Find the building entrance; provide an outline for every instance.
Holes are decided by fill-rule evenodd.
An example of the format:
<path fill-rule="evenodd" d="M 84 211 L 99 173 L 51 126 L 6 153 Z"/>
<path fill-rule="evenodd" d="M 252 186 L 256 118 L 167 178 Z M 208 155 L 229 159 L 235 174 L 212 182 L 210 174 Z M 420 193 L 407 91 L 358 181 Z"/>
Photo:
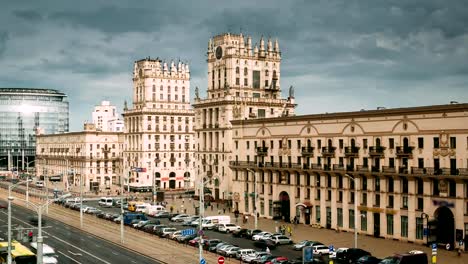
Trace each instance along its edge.
<path fill-rule="evenodd" d="M 172 180 L 172 178 L 169 182 L 169 188 L 171 189 L 175 189 L 176 187 L 176 180 Z"/>
<path fill-rule="evenodd" d="M 380 213 L 373 213 L 374 227 L 374 237 L 380 237 Z"/>
<path fill-rule="evenodd" d="M 449 243 L 452 250 L 454 248 L 455 234 L 454 216 L 451 210 L 448 207 L 444 206 L 437 209 L 434 214 L 436 221 L 437 226 L 436 229 L 437 243 L 445 245 Z"/>
<path fill-rule="evenodd" d="M 281 217 L 284 221 L 289 222 L 290 222 L 290 201 L 288 193 L 283 191 L 279 195 L 279 199 L 281 203 L 281 210 L 280 208 Z"/>

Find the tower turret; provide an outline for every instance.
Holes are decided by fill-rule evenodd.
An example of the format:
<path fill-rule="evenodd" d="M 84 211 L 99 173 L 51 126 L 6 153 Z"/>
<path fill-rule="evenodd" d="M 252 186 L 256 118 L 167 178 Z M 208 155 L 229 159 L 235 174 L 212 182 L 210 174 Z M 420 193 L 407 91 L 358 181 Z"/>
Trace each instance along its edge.
<path fill-rule="evenodd" d="M 247 55 L 249 56 L 253 55 L 251 54 L 252 48 L 252 41 L 251 36 L 248 36 L 247 41 Z"/>
<path fill-rule="evenodd" d="M 273 47 L 272 42 L 270 37 L 268 40 L 267 48 L 269 56 L 270 55 L 272 55 Z"/>

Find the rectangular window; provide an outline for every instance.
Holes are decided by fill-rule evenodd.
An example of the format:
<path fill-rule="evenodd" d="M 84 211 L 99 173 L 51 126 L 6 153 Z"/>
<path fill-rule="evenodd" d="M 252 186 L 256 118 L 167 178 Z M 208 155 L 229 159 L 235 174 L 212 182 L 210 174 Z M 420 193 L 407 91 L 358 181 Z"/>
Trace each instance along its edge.
<path fill-rule="evenodd" d="M 417 210 L 418 210 L 422 211 L 424 206 L 424 202 L 423 198 L 419 197 L 416 199 L 418 199 L 417 202 Z"/>
<path fill-rule="evenodd" d="M 455 149 L 456 147 L 456 137 L 450 137 L 450 148 Z"/>
<path fill-rule="evenodd" d="M 351 209 L 349 211 L 349 229 L 353 229 L 355 228 L 355 224 L 354 211 L 355 210 Z"/>
<path fill-rule="evenodd" d="M 401 216 L 401 235 L 402 237 L 406 237 L 407 239 L 408 235 L 408 217 L 406 216 Z"/>
<path fill-rule="evenodd" d="M 408 209 L 408 196 L 403 196 L 402 199 L 402 208 L 404 209 Z"/>
<path fill-rule="evenodd" d="M 363 193 L 362 196 L 362 198 L 361 205 L 366 206 L 367 204 L 367 193 Z"/>
<path fill-rule="evenodd" d="M 363 231 L 367 231 L 367 212 L 365 211 L 360 211 L 361 221 L 361 230 Z"/>
<path fill-rule="evenodd" d="M 423 149 L 424 147 L 424 138 L 423 137 L 419 137 L 418 140 L 418 148 Z"/>
<path fill-rule="evenodd" d="M 391 138 L 389 140 L 389 147 L 390 149 L 394 149 L 394 140 L 395 139 Z"/>
<path fill-rule="evenodd" d="M 393 158 L 389 158 L 389 167 L 391 168 L 395 168 L 395 159 Z"/>
<path fill-rule="evenodd" d="M 342 149 L 343 149 L 344 145 L 343 139 L 339 139 L 339 148 Z"/>
<path fill-rule="evenodd" d="M 376 194 L 375 197 L 375 205 L 373 206 L 377 207 L 380 207 L 380 194 Z"/>
<path fill-rule="evenodd" d="M 368 148 L 368 140 L 367 139 L 363 139 L 363 148 L 366 149 Z"/>
<path fill-rule="evenodd" d="M 388 178 L 388 192 L 393 193 L 394 191 L 394 182 L 393 178 Z"/>
<path fill-rule="evenodd" d="M 269 216 L 272 216 L 273 214 L 273 202 L 270 198 L 269 203 Z"/>
<path fill-rule="evenodd" d="M 423 238 L 423 231 L 424 227 L 423 223 L 424 219 L 420 217 L 417 217 L 416 220 L 416 239 L 422 240 Z"/>
<path fill-rule="evenodd" d="M 240 78 L 236 78 L 236 85 L 240 85 Z"/>
<path fill-rule="evenodd" d="M 439 148 L 439 137 L 434 137 L 433 140 L 433 148 Z"/>
<path fill-rule="evenodd" d="M 297 140 L 297 149 L 301 149 L 301 140 Z"/>
<path fill-rule="evenodd" d="M 343 227 L 343 209 L 341 208 L 337 208 L 337 226 L 339 227 Z"/>
<path fill-rule="evenodd" d="M 246 78 L 244 78 L 244 86 L 248 86 L 248 79 Z"/>
<path fill-rule="evenodd" d="M 316 208 L 316 212 L 314 213 L 316 213 L 315 217 L 316 219 L 316 223 L 319 223 L 320 224 L 321 217 L 320 206 L 318 206 L 314 207 Z"/>
<path fill-rule="evenodd" d="M 317 140 L 317 147 L 320 152 L 321 149 L 321 140 Z"/>
<path fill-rule="evenodd" d="M 253 88 L 260 88 L 260 71 L 255 71 L 254 69 L 253 74 L 253 80 L 252 85 L 253 83 Z"/>
<path fill-rule="evenodd" d="M 386 215 L 387 221 L 387 234 L 389 235 L 393 235 L 394 233 L 394 216 L 390 214 L 388 214 Z"/>
<path fill-rule="evenodd" d="M 418 168 L 422 168 L 420 169 L 424 168 L 424 158 L 418 158 Z"/>
<path fill-rule="evenodd" d="M 394 197 L 393 195 L 389 195 L 388 198 L 388 206 L 389 208 L 393 208 L 394 206 Z"/>
<path fill-rule="evenodd" d="M 369 158 L 365 157 L 363 159 L 363 167 L 368 167 L 368 159 Z"/>
<path fill-rule="evenodd" d="M 250 145 L 250 142 L 248 141 L 246 141 L 246 149 L 249 149 Z"/>

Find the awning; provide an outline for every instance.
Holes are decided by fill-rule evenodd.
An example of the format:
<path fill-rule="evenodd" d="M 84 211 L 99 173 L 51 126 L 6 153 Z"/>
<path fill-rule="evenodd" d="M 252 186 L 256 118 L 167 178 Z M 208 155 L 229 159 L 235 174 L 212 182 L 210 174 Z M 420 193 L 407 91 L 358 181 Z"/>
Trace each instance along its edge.
<path fill-rule="evenodd" d="M 301 203 L 298 203 L 294 206 L 298 207 L 302 207 L 306 208 L 314 206 L 308 201 L 305 201 Z"/>

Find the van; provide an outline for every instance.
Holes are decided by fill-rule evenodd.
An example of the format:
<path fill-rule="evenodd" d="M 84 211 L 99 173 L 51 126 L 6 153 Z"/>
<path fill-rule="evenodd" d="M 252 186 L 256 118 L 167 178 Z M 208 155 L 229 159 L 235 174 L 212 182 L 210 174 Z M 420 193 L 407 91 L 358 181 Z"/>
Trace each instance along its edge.
<path fill-rule="evenodd" d="M 99 206 L 105 206 L 107 199 L 106 197 L 101 197 L 98 203 Z"/>
<path fill-rule="evenodd" d="M 137 204 L 135 207 L 135 212 L 145 213 L 148 207 L 151 206 L 149 203 L 144 203 L 140 204 Z"/>
<path fill-rule="evenodd" d="M 164 206 L 158 205 L 151 205 L 147 207 L 146 208 L 145 213 L 148 215 L 153 216 L 157 213 L 161 211 L 165 211 L 166 210 Z"/>
<path fill-rule="evenodd" d="M 115 205 L 115 200 L 113 198 L 109 197 L 107 199 L 106 197 L 105 206 L 106 207 L 111 207 Z"/>
<path fill-rule="evenodd" d="M 210 216 L 203 218 L 202 223 L 202 228 L 211 229 L 213 229 L 215 225 L 220 224 L 229 224 L 231 223 L 231 219 L 230 216 L 226 215 L 218 215 L 214 216 Z"/>
<path fill-rule="evenodd" d="M 36 181 L 35 185 L 37 186 L 35 187 L 42 188 L 44 187 L 44 181 Z"/>
<path fill-rule="evenodd" d="M 43 244 L 43 262 L 41 263 L 48 264 L 54 264 L 58 263 L 57 256 L 54 249 L 48 245 L 47 244 Z M 30 243 L 33 253 L 37 254 L 37 243 L 35 242 L 31 242 L 33 243 Z"/>

